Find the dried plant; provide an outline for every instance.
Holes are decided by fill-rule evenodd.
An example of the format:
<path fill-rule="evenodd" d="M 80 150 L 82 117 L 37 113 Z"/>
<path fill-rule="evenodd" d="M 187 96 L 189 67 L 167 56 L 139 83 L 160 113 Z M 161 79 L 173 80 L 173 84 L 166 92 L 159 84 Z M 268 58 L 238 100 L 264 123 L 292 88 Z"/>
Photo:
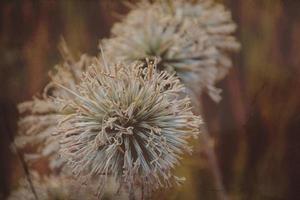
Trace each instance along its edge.
<path fill-rule="evenodd" d="M 108 177 L 113 177 L 123 188 L 127 187 L 131 192 L 133 186 L 137 184 L 150 191 L 154 190 L 160 187 L 167 187 L 180 183 L 182 179 L 175 176 L 172 171 L 179 161 L 183 152 L 192 152 L 188 142 L 188 138 L 198 136 L 201 120 L 191 112 L 190 99 L 183 94 L 184 87 L 178 79 L 163 72 L 156 72 L 157 63 L 146 62 L 146 64 L 133 63 L 128 65 L 122 64 L 106 67 L 93 66 L 85 75 L 77 89 L 70 89 L 61 85 L 70 95 L 63 98 L 56 98 L 63 108 L 62 113 L 66 110 L 77 111 L 66 114 L 60 123 L 60 132 L 61 144 L 60 153 L 72 168 L 74 173 L 85 180 L 95 179 L 99 181 L 98 195 L 101 195 Z"/>
<path fill-rule="evenodd" d="M 223 5 L 217 4 L 210 0 L 201 0 L 192 2 L 188 2 L 183 0 L 177 0 L 173 1 L 156 1 L 152 3 L 144 1 L 133 8 L 129 14 L 121 22 L 114 25 L 111 32 L 112 36 L 102 42 L 106 53 L 115 60 L 117 56 L 121 60 L 129 61 L 138 60 L 143 60 L 148 57 L 159 57 L 158 68 L 166 70 L 172 73 L 175 71 L 183 83 L 198 96 L 205 89 L 212 99 L 217 102 L 221 99 L 220 92 L 222 91 L 214 86 L 217 81 L 224 78 L 232 64 L 228 54 L 239 49 L 239 44 L 233 35 L 236 27 L 231 18 L 230 12 L 225 9 Z"/>
<path fill-rule="evenodd" d="M 180 184 L 183 179 L 176 176 L 173 171 L 183 154 L 191 151 L 188 141 L 191 136 L 197 136 L 201 120 L 191 112 L 190 100 L 186 95 L 187 90 L 194 103 L 197 103 L 197 96 L 205 90 L 215 102 L 221 101 L 220 90 L 214 85 L 225 76 L 232 65 L 229 54 L 239 49 L 239 44 L 233 35 L 236 28 L 229 13 L 221 4 L 217 4 L 210 0 L 189 1 L 177 0 L 173 1 L 157 1 L 153 3 L 146 1 L 137 4 L 123 21 L 114 25 L 111 38 L 103 40 L 101 44 L 104 49 L 109 63 L 118 63 L 110 66 L 100 64 L 100 59 L 84 55 L 78 60 L 74 59 L 63 42 L 61 48 L 65 63 L 57 66 L 55 72 L 50 74 L 51 81 L 46 87 L 42 97 L 18 105 L 23 118 L 19 122 L 19 134 L 15 141 L 18 147 L 33 145 L 38 147 L 37 153 L 27 155 L 28 159 L 44 157 L 49 158 L 49 164 L 51 169 L 61 169 L 62 163 L 68 163 L 75 175 L 86 181 L 91 188 L 98 184 L 97 192 L 100 198 L 104 193 L 105 187 L 113 182 L 119 188 L 116 194 L 125 188 L 130 196 L 133 190 L 149 193 L 158 188 Z M 37 190 L 47 196 L 46 185 L 41 184 Z M 218 168 L 214 165 L 212 170 L 218 172 Z M 16 194 L 24 192 L 21 188 Z M 214 160 L 213 152 L 209 151 Z"/>
<path fill-rule="evenodd" d="M 89 57 L 83 54 L 78 61 L 74 58 L 63 41 L 60 46 L 60 48 L 64 61 L 61 65 L 57 65 L 54 70 L 50 75 L 51 81 L 45 88 L 44 93 L 41 98 L 35 97 L 30 101 L 22 103 L 18 105 L 19 111 L 22 116 L 18 124 L 19 128 L 19 132 L 15 140 L 18 148 L 21 148 L 28 145 L 37 146 L 37 153 L 30 153 L 26 154 L 26 158 L 31 161 L 33 161 L 41 157 L 49 157 L 49 164 L 50 168 L 55 169 L 60 168 L 62 164 L 62 160 L 58 157 L 58 151 L 59 147 L 58 138 L 51 136 L 56 130 L 56 127 L 58 123 L 61 110 L 57 104 L 53 101 L 53 97 L 66 97 L 71 95 L 69 93 L 53 84 L 54 81 L 71 89 L 74 89 L 76 85 L 80 80 L 81 75 L 83 71 L 94 62 L 97 62 L 95 58 Z"/>

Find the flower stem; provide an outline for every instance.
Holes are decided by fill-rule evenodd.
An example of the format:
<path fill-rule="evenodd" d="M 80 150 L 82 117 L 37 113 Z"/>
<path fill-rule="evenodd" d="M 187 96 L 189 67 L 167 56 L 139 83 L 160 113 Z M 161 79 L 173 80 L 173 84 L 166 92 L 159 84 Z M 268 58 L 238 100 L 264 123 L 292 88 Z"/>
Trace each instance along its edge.
<path fill-rule="evenodd" d="M 202 140 L 204 152 L 203 152 L 206 156 L 208 160 L 208 164 L 210 165 L 210 169 L 212 173 L 213 179 L 214 177 L 214 182 L 218 199 L 223 200 L 228 200 L 228 198 L 222 179 L 222 174 L 221 174 L 219 166 L 217 157 L 215 152 L 214 147 L 211 143 L 212 139 L 208 131 L 206 124 L 204 123 L 202 126 L 200 137 Z M 202 116 L 204 116 L 201 108 L 203 107 L 201 101 L 197 106 L 196 110 L 197 114 L 199 114 Z"/>
<path fill-rule="evenodd" d="M 204 124 L 202 131 L 202 136 L 204 147 L 204 152 L 207 157 L 210 167 L 214 180 L 215 185 L 217 193 L 218 199 L 223 200 L 228 200 L 228 199 L 225 188 L 222 181 L 222 176 L 220 171 L 216 154 L 212 145 L 210 145 L 211 137 L 208 132 L 207 128 Z"/>

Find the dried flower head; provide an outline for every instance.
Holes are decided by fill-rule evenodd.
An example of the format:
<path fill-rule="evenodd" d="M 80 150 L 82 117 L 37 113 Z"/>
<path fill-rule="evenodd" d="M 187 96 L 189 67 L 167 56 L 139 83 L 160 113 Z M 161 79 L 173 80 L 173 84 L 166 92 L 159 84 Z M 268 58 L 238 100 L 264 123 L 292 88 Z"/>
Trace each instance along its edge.
<path fill-rule="evenodd" d="M 45 176 L 41 177 L 35 172 L 33 172 L 31 177 L 33 186 L 36 194 L 39 200 L 70 200 L 68 199 L 77 200 L 83 200 L 81 199 L 90 200 L 95 200 L 97 199 L 94 192 L 90 189 L 92 188 L 83 187 L 70 178 L 63 176 L 48 176 L 50 177 Z M 27 180 L 22 178 L 19 182 L 19 186 L 16 190 L 12 191 L 12 192 L 8 198 L 8 200 L 37 200 Z"/>
<path fill-rule="evenodd" d="M 52 83 L 55 82 L 74 90 L 76 85 L 80 80 L 81 75 L 84 70 L 94 62 L 96 62 L 96 59 L 85 55 L 82 55 L 78 61 L 72 56 L 64 42 L 63 42 L 60 49 L 64 59 L 64 62 L 60 65 L 56 65 L 54 72 L 50 73 L 51 82 L 44 88 L 44 93 L 41 98 L 34 97 L 32 101 L 25 102 L 18 105 L 19 111 L 22 116 L 18 124 L 19 127 L 18 134 L 15 140 L 18 148 L 21 148 L 28 145 L 38 146 L 37 153 L 34 154 L 30 153 L 26 154 L 26 158 L 31 161 L 32 161 L 41 157 L 48 157 L 50 162 L 49 163 L 50 168 L 54 169 L 58 168 L 62 165 L 62 161 L 58 156 L 59 143 L 57 137 L 50 137 L 56 130 L 60 115 L 61 110 L 57 104 L 53 100 L 50 96 L 55 97 L 67 97 L 71 95 L 63 89 Z"/>
<path fill-rule="evenodd" d="M 106 183 L 107 177 L 112 177 L 121 185 L 130 188 L 135 184 L 139 184 L 150 190 L 160 187 L 167 187 L 180 182 L 180 179 L 173 175 L 172 170 L 179 162 L 182 153 L 191 151 L 187 139 L 198 134 L 201 120 L 192 113 L 189 98 L 182 96 L 184 88 L 178 79 L 163 72 L 156 72 L 157 64 L 148 62 L 144 65 L 133 63 L 125 66 L 121 64 L 109 67 L 93 67 L 87 72 L 76 90 L 72 90 L 63 86 L 73 97 L 57 99 L 65 109 L 75 110 L 76 113 L 67 114 L 60 123 L 61 144 L 60 151 L 62 156 L 72 168 L 75 174 L 87 180 L 97 178 L 99 182 L 99 195 L 103 194 L 102 189 Z"/>
<path fill-rule="evenodd" d="M 139 60 L 143 60 L 148 57 L 159 57 L 158 69 L 163 69 L 172 73 L 175 71 L 184 84 L 195 93 L 199 94 L 205 89 L 212 99 L 217 102 L 221 99 L 220 94 L 220 90 L 214 86 L 217 81 L 224 78 L 232 64 L 228 54 L 239 49 L 240 45 L 232 35 L 236 29 L 236 25 L 232 21 L 230 12 L 225 9 L 223 5 L 217 4 L 210 0 L 202 0 L 191 2 L 183 0 L 177 0 L 173 1 L 156 1 L 153 3 L 143 1 L 133 8 L 123 21 L 114 25 L 111 32 L 112 34 L 111 38 L 103 41 L 103 45 L 105 52 L 115 60 L 116 57 L 126 61 Z"/>

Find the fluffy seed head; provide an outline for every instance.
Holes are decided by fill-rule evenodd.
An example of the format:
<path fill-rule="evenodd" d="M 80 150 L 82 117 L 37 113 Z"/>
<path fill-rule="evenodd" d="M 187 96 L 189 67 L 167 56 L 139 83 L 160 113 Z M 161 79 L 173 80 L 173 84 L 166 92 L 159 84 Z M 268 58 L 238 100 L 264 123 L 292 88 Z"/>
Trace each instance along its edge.
<path fill-rule="evenodd" d="M 18 148 L 22 148 L 29 145 L 36 146 L 38 147 L 36 154 L 28 153 L 26 154 L 26 158 L 30 161 L 34 161 L 41 157 L 49 158 L 49 167 L 52 169 L 59 169 L 62 165 L 62 161 L 57 154 L 59 147 L 58 138 L 51 136 L 56 131 L 56 127 L 60 118 L 61 110 L 57 104 L 53 100 L 50 96 L 58 98 L 59 97 L 66 97 L 70 96 L 70 93 L 54 84 L 54 82 L 69 88 L 74 89 L 80 80 L 82 72 L 93 63 L 97 62 L 97 58 L 89 57 L 83 54 L 79 59 L 75 59 L 68 49 L 65 43 L 61 42 L 60 48 L 64 61 L 62 64 L 56 66 L 52 73 L 50 75 L 51 80 L 44 90 L 44 94 L 40 97 L 34 97 L 33 100 L 22 103 L 18 105 L 19 111 L 22 117 L 18 123 L 18 134 L 15 140 Z"/>
<path fill-rule="evenodd" d="M 90 179 L 97 177 L 100 182 L 99 195 L 106 183 L 107 177 L 111 177 L 130 188 L 135 184 L 142 184 L 150 190 L 179 183 L 180 179 L 173 175 L 172 170 L 179 162 L 182 153 L 191 151 L 187 139 L 198 134 L 201 120 L 192 113 L 189 98 L 182 96 L 184 88 L 177 78 L 170 76 L 165 72 L 156 72 L 157 63 L 148 62 L 144 65 L 134 63 L 125 66 L 121 64 L 107 68 L 93 67 L 86 73 L 81 83 L 76 90 L 71 90 L 62 86 L 73 95 L 73 98 L 63 98 L 58 100 L 67 109 L 77 111 L 65 116 L 60 125 L 60 134 L 62 135 L 60 151 L 63 158 L 69 163 L 75 174 Z"/>
<path fill-rule="evenodd" d="M 223 5 L 217 4 L 210 0 L 201 0 L 192 2 L 184 0 L 177 0 L 173 1 L 155 1 L 155 3 L 143 2 L 133 7 L 130 13 L 121 22 L 114 25 L 111 32 L 112 34 L 111 38 L 103 41 L 105 52 L 114 59 L 117 57 L 122 60 L 128 61 L 137 60 L 143 60 L 148 57 L 159 57 L 158 69 L 166 70 L 171 73 L 176 72 L 179 77 L 188 88 L 198 95 L 204 90 L 207 91 L 211 98 L 217 102 L 221 99 L 220 94 L 220 89 L 215 88 L 214 84 L 225 76 L 232 64 L 228 54 L 233 51 L 238 50 L 240 45 L 232 35 L 236 29 L 236 25 L 232 21 L 230 12 L 225 9 Z"/>

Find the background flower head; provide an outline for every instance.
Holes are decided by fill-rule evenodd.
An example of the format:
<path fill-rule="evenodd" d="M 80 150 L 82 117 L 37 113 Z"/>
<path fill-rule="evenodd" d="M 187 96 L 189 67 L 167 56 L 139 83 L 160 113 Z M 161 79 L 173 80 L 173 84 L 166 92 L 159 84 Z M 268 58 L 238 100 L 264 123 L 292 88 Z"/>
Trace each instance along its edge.
<path fill-rule="evenodd" d="M 183 82 L 187 86 L 196 94 L 200 94 L 203 90 L 207 91 L 211 98 L 217 102 L 221 99 L 220 94 L 220 90 L 214 86 L 217 81 L 224 78 L 232 64 L 229 53 L 238 50 L 240 46 L 233 35 L 236 27 L 231 18 L 230 12 L 225 9 L 223 5 L 217 4 L 210 0 L 190 1 L 177 0 L 175 1 L 156 1 L 152 3 L 145 1 L 133 7 L 131 11 L 121 22 L 114 25 L 111 32 L 111 38 L 104 40 L 103 45 L 105 50 L 114 60 L 117 56 L 120 60 L 130 61 L 139 59 L 143 61 L 147 57 L 159 57 L 158 69 L 166 70 L 172 73 L 176 72 L 179 77 Z"/>
<path fill-rule="evenodd" d="M 64 41 L 63 40 L 60 46 L 61 53 L 64 59 L 63 63 L 56 66 L 50 74 L 51 81 L 47 84 L 41 97 L 35 97 L 30 101 L 24 102 L 18 105 L 18 108 L 21 115 L 21 118 L 18 123 L 19 128 L 18 130 L 18 134 L 15 139 L 17 147 L 22 148 L 29 145 L 38 147 L 36 153 L 25 153 L 26 157 L 29 161 L 33 161 L 41 157 L 45 157 L 49 158 L 49 167 L 52 169 L 59 169 L 62 165 L 62 161 L 58 155 L 59 143 L 57 137 L 52 136 L 56 131 L 58 122 L 61 114 L 62 114 L 58 104 L 54 103 L 53 97 L 59 98 L 71 96 L 70 94 L 60 87 L 57 87 L 54 83 L 58 83 L 72 89 L 74 89 L 79 82 L 83 71 L 94 62 L 97 62 L 97 59 L 83 54 L 80 59 L 76 59 L 69 51 Z"/>

